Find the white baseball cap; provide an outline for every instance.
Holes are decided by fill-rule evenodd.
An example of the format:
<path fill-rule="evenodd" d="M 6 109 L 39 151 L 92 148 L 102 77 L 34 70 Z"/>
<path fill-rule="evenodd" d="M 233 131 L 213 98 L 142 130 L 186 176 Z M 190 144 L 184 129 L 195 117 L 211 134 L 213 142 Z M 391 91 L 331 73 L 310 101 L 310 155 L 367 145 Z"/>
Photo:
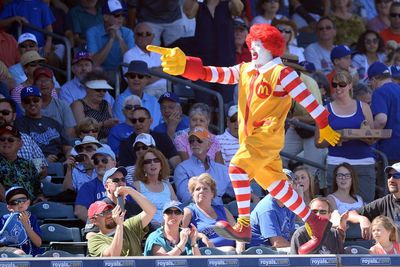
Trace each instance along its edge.
<path fill-rule="evenodd" d="M 113 175 L 117 172 L 121 172 L 125 178 L 126 174 L 127 176 L 127 171 L 125 167 L 121 166 L 122 167 L 114 167 L 106 171 L 103 177 L 103 185 L 105 185 L 109 177 Z"/>
<path fill-rule="evenodd" d="M 390 166 L 387 166 L 384 171 L 386 172 L 384 173 L 389 173 L 390 170 L 393 169 L 397 172 L 400 172 L 400 162 L 399 162 L 397 163 L 396 163 Z"/>
<path fill-rule="evenodd" d="M 142 133 L 138 135 L 135 140 L 133 146 L 134 147 L 136 143 L 140 142 L 147 146 L 156 146 L 155 141 L 151 135 L 146 133 Z"/>
<path fill-rule="evenodd" d="M 236 114 L 237 112 L 238 114 L 238 106 L 236 105 L 234 105 L 230 107 L 228 111 L 228 116 L 229 118 Z"/>
<path fill-rule="evenodd" d="M 37 39 L 34 34 L 30 33 L 24 33 L 20 35 L 18 39 L 18 44 L 20 44 L 28 40 L 35 42 L 37 45 Z"/>

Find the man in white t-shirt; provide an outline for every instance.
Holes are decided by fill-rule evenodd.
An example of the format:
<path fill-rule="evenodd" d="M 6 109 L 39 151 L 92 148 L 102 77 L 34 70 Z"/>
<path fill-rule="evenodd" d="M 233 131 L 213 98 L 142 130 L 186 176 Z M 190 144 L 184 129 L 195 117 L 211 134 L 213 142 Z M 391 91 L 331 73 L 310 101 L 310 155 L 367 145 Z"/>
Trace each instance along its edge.
<path fill-rule="evenodd" d="M 221 150 L 225 165 L 228 166 L 232 158 L 238 149 L 239 148 L 238 131 L 238 119 L 237 115 L 238 111 L 238 105 L 234 105 L 229 108 L 228 112 L 227 121 L 227 127 L 224 133 L 216 136 L 216 138 L 220 144 Z"/>
<path fill-rule="evenodd" d="M 149 68 L 155 70 L 161 70 L 161 63 L 160 56 L 157 54 L 146 50 L 146 46 L 151 44 L 154 38 L 154 34 L 150 26 L 146 23 L 138 23 L 134 30 L 135 36 L 135 46 L 126 52 L 123 57 L 123 62 L 129 64 L 133 60 L 138 60 L 146 62 Z M 161 79 L 155 76 L 151 76 L 149 80 L 148 85 L 144 88 L 144 92 L 154 96 L 157 98 L 161 95 L 166 92 L 167 88 L 167 82 L 165 79 Z M 127 71 L 127 68 L 123 68 L 124 75 Z"/>

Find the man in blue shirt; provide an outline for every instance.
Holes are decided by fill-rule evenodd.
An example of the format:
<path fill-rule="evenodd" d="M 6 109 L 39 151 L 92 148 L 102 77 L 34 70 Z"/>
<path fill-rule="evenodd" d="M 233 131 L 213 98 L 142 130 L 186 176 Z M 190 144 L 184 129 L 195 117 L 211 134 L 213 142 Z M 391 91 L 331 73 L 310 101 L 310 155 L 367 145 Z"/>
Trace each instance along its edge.
<path fill-rule="evenodd" d="M 121 122 L 125 121 L 126 119 L 122 111 L 124 106 L 123 105 L 125 98 L 131 95 L 136 95 L 140 97 L 142 104 L 150 113 L 153 120 L 151 126 L 151 130 L 160 123 L 161 119 L 161 115 L 160 106 L 155 97 L 144 92 L 144 88 L 148 83 L 150 77 L 147 62 L 135 60 L 130 62 L 128 70 L 125 74 L 126 79 L 127 77 L 128 86 L 123 93 L 122 93 L 117 97 L 113 107 L 113 113 L 119 120 Z"/>
<path fill-rule="evenodd" d="M 400 161 L 400 124 L 398 123 L 400 116 L 400 86 L 392 81 L 390 72 L 387 66 L 380 62 L 374 62 L 368 69 L 369 84 L 373 90 L 371 108 L 374 118 L 374 125 L 376 129 L 392 129 L 392 138 L 379 140 L 376 144 L 377 149 L 385 153 L 389 160 L 389 165 Z"/>
<path fill-rule="evenodd" d="M 123 24 L 126 11 L 125 5 L 123 1 L 107 0 L 102 9 L 104 23 L 89 28 L 86 34 L 88 51 L 93 54 L 93 59 L 96 64 L 101 66 L 106 70 L 116 70 L 121 62 L 123 61 L 123 54 L 134 46 L 134 39 L 132 30 L 122 26 Z"/>
<path fill-rule="evenodd" d="M 217 191 L 216 196 L 213 200 L 213 204 L 218 205 L 223 205 L 222 197 L 225 193 L 233 197 L 234 195 L 232 185 L 228 175 L 228 170 L 227 166 L 216 162 L 208 157 L 207 154 L 211 144 L 210 139 L 210 135 L 207 129 L 200 127 L 196 127 L 188 135 L 191 150 L 193 152 L 191 157 L 178 165 L 175 170 L 174 175 L 174 181 L 176 188 L 176 193 L 179 199 L 183 203 L 187 203 L 191 201 L 192 197 L 188 189 L 188 182 L 191 177 L 206 173 L 210 174 L 215 181 L 217 186 Z"/>
<path fill-rule="evenodd" d="M 176 132 L 189 128 L 189 119 L 186 115 L 182 114 L 182 108 L 180 104 L 180 101 L 178 96 L 171 92 L 166 92 L 160 96 L 159 100 L 158 100 L 163 118 L 164 122 L 160 123 L 157 127 L 153 128 L 155 132 L 165 133 L 169 135 L 169 137 L 173 140 Z"/>

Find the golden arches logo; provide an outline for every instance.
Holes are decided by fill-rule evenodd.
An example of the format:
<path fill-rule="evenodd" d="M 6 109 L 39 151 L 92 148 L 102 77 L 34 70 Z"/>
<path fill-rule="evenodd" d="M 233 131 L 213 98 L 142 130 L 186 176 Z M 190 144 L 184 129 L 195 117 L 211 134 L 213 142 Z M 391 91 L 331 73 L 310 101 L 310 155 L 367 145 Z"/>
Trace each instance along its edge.
<path fill-rule="evenodd" d="M 257 85 L 256 88 L 256 92 L 257 96 L 264 99 L 271 95 L 272 91 L 272 88 L 270 84 L 264 81 L 263 81 Z"/>

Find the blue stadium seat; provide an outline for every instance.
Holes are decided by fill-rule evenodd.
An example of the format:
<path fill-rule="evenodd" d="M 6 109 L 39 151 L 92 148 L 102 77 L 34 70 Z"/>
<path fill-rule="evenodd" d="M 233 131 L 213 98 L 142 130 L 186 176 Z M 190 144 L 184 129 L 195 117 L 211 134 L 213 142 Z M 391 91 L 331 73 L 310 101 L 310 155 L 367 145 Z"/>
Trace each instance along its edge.
<path fill-rule="evenodd" d="M 345 254 L 369 254 L 369 249 L 366 248 L 361 246 L 355 245 L 350 245 L 352 246 L 347 246 L 344 248 Z"/>
<path fill-rule="evenodd" d="M 259 246 L 254 246 L 249 248 L 243 252 L 242 253 L 242 254 L 249 255 L 261 255 L 265 254 L 269 255 L 274 254 L 280 254 L 278 251 L 271 247 Z"/>
<path fill-rule="evenodd" d="M 49 250 L 45 252 L 36 256 L 37 257 L 50 257 L 54 258 L 61 257 L 84 257 L 84 255 L 82 254 L 72 254 L 68 252 L 61 250 Z"/>

